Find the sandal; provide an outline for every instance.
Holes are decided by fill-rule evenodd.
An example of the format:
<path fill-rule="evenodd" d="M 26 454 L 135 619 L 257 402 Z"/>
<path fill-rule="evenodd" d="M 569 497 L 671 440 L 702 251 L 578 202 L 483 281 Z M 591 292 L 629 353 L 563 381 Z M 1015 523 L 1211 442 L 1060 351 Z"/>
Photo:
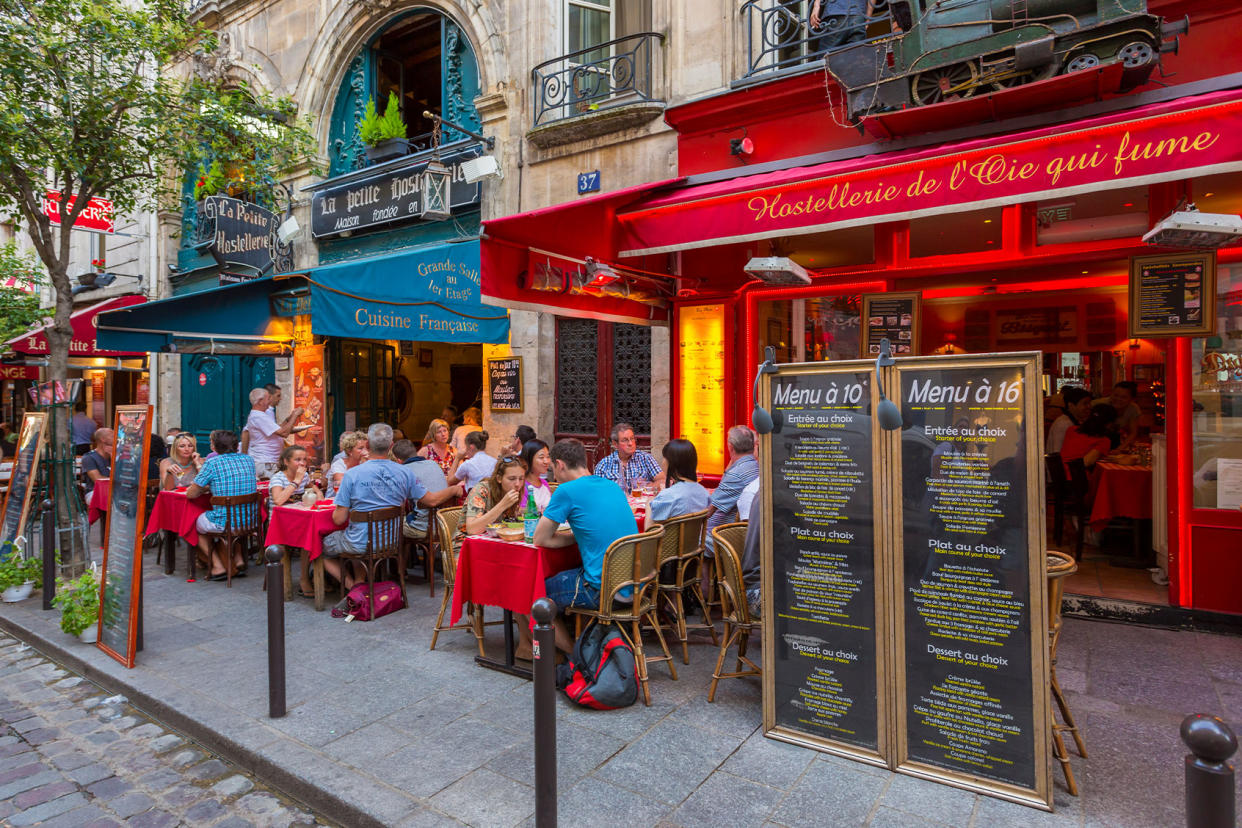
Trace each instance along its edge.
<path fill-rule="evenodd" d="M 303 598 L 310 599 L 314 599 L 315 596 L 313 590 L 310 592 L 305 592 L 300 587 L 297 591 L 298 596 Z"/>

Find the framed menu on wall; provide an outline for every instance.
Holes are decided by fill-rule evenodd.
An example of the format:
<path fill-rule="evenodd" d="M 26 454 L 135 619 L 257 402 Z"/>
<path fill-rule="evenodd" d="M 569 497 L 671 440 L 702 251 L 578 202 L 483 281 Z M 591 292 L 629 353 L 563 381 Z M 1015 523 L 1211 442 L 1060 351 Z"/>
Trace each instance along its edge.
<path fill-rule="evenodd" d="M 487 362 L 488 370 L 489 408 L 493 411 L 504 411 L 521 412 L 524 407 L 522 391 L 522 356 L 509 356 L 501 358 L 489 358 Z"/>
<path fill-rule="evenodd" d="M 101 581 L 100 619 L 97 646 L 130 669 L 134 666 L 139 623 L 143 541 L 151 418 L 151 407 L 147 405 L 117 406 L 115 416 L 115 446 L 112 459 L 110 500 L 106 528 L 108 542 L 105 547 Z"/>
<path fill-rule="evenodd" d="M 863 331 L 861 338 L 862 358 L 873 358 L 880 353 L 880 342 L 887 338 L 892 345 L 892 351 L 895 356 L 910 356 L 918 353 L 920 337 L 921 294 L 917 292 L 890 292 L 863 295 L 861 316 Z"/>
<path fill-rule="evenodd" d="M 1129 334 L 1131 338 L 1143 338 L 1208 335 L 1214 332 L 1216 324 L 1216 251 L 1187 251 L 1182 253 L 1131 257 L 1129 296 Z"/>
<path fill-rule="evenodd" d="M 24 548 L 25 529 L 28 518 L 31 497 L 38 475 L 39 462 L 45 442 L 47 413 L 25 413 L 21 426 L 7 493 L 5 497 L 0 525 L 0 558 L 4 558 L 13 553 L 15 545 Z"/>

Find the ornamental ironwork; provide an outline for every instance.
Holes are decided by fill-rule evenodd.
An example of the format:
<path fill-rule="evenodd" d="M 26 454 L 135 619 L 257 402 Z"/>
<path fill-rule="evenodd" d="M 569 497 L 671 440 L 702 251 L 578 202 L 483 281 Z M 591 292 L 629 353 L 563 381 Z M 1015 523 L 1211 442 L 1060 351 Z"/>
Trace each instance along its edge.
<path fill-rule="evenodd" d="M 557 353 L 556 432 L 566 434 L 594 435 L 597 431 L 598 398 L 599 392 L 597 374 L 598 340 L 598 323 L 593 320 L 562 318 L 557 320 Z"/>
<path fill-rule="evenodd" d="M 822 7 L 820 27 L 813 29 L 809 21 L 812 0 L 747 0 L 739 10 L 746 50 L 745 78 L 814 63 L 834 49 L 865 37 L 865 29 L 871 22 L 888 17 L 887 0 L 875 3 L 875 17 L 865 19 L 862 14 L 834 14 L 835 9 L 849 10 L 850 2 L 827 0 Z M 857 3 L 858 11 L 865 7 L 865 1 Z"/>
<path fill-rule="evenodd" d="M 626 422 L 632 424 L 637 434 L 651 434 L 651 328 L 639 325 L 617 324 L 613 326 L 613 423 Z"/>
<path fill-rule="evenodd" d="M 645 32 L 619 38 L 567 54 L 540 64 L 532 70 L 534 109 L 533 125 L 537 127 L 587 113 L 640 102 L 664 102 L 653 96 L 653 74 L 657 49 L 664 42 L 664 34 Z"/>

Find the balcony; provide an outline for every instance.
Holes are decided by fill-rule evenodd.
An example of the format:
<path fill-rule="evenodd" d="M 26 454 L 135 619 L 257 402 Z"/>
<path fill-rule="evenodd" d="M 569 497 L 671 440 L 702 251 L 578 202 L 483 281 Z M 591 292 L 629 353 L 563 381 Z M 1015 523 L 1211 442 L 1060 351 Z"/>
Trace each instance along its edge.
<path fill-rule="evenodd" d="M 619 38 L 544 62 L 532 70 L 533 98 L 533 127 L 526 137 L 535 145 L 544 148 L 639 126 L 659 117 L 665 106 L 663 98 L 657 96 L 662 65 L 656 58 L 662 55 L 664 35 L 656 32 L 644 32 Z"/>
<path fill-rule="evenodd" d="M 743 41 L 745 45 L 745 61 L 740 79 L 734 86 L 769 78 L 774 75 L 794 74 L 822 64 L 822 59 L 831 49 L 844 44 L 832 36 L 830 27 L 824 24 L 819 31 L 812 32 L 808 21 L 812 0 L 747 0 L 739 10 Z M 870 37 L 888 31 L 887 3 L 876 3 L 879 15 L 865 20 L 865 36 Z"/>

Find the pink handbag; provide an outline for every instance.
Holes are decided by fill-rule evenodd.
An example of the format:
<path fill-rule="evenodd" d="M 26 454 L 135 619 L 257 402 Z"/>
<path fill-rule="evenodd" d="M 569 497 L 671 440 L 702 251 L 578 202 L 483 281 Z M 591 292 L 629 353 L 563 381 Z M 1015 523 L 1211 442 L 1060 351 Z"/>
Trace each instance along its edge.
<path fill-rule="evenodd" d="M 368 598 L 367 583 L 360 583 L 351 588 L 344 599 L 332 610 L 332 616 L 336 618 L 344 617 L 350 620 L 368 621 L 389 614 L 405 607 L 400 588 L 396 582 L 382 581 L 374 583 L 374 616 L 371 615 L 371 602 Z"/>

